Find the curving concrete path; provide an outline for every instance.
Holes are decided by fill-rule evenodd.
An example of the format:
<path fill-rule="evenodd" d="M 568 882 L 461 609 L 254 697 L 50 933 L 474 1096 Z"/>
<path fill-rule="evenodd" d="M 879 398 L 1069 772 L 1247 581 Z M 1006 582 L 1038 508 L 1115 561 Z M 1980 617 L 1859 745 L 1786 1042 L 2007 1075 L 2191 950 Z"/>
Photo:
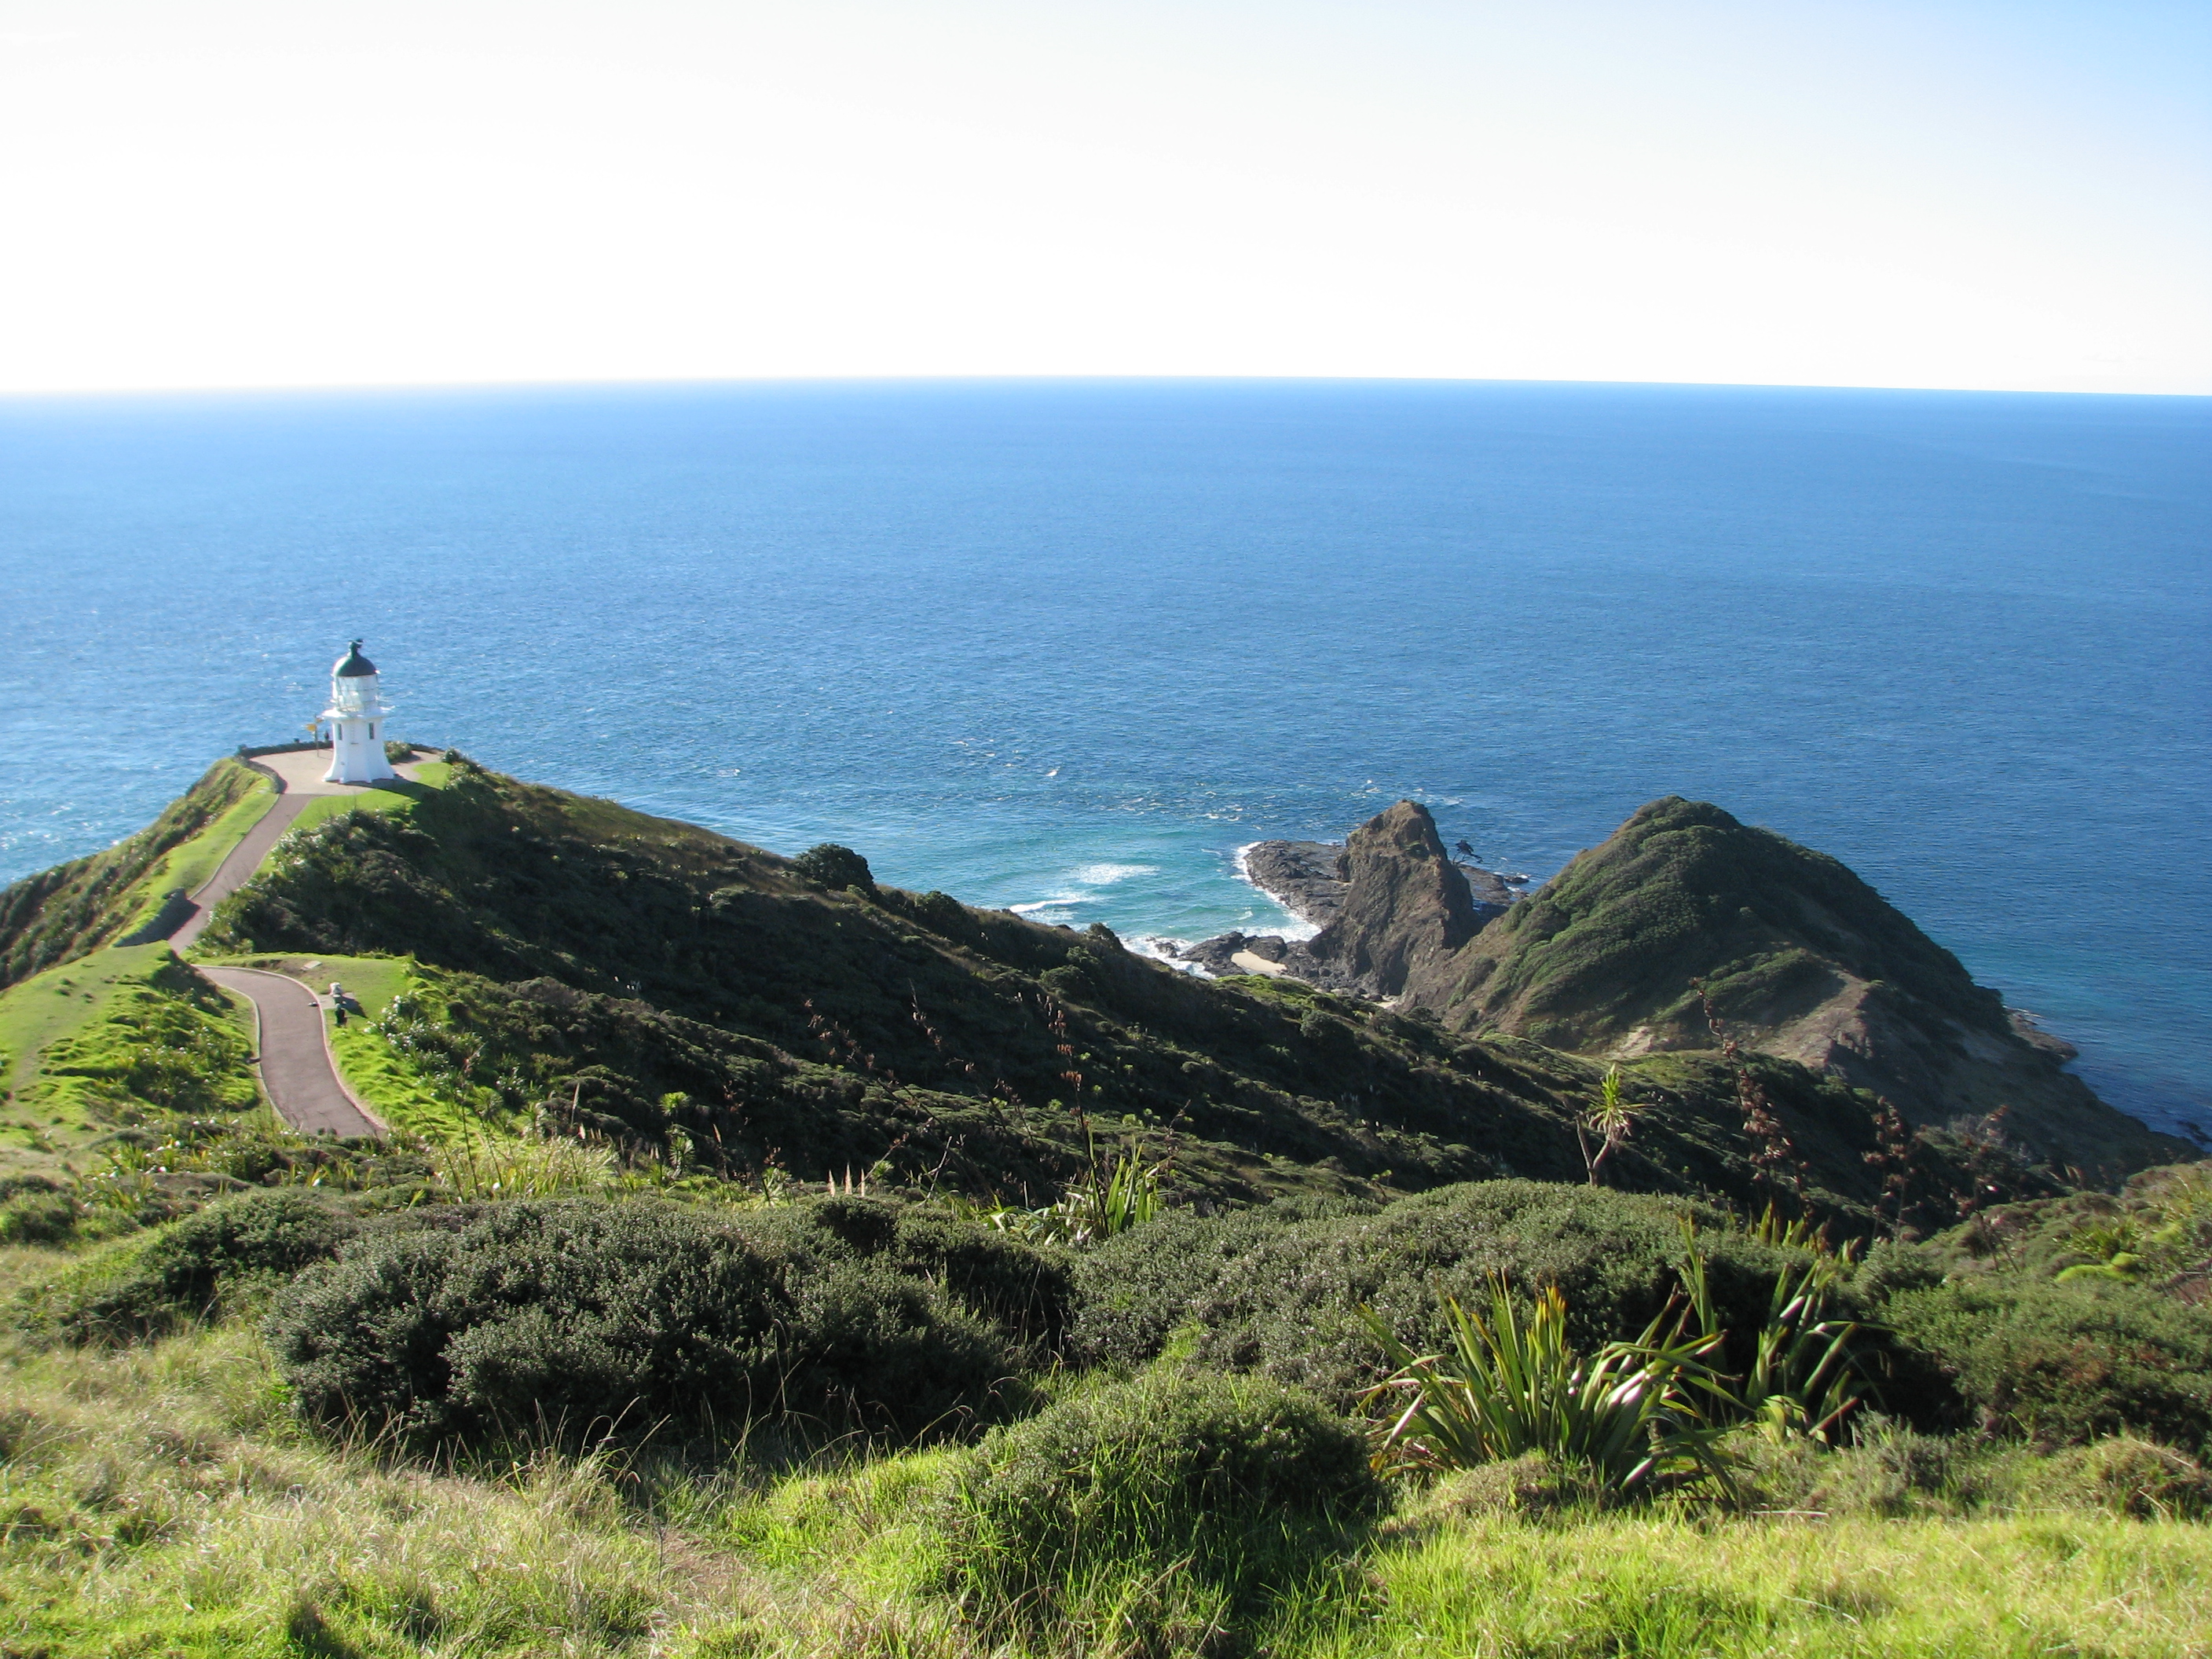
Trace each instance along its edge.
<path fill-rule="evenodd" d="M 296 1130 L 346 1137 L 373 1136 L 387 1132 L 385 1125 L 344 1085 L 331 1055 L 323 1002 L 309 987 L 287 975 L 252 969 L 194 964 L 198 971 L 219 985 L 246 997 L 256 1007 L 259 1063 L 264 1090 L 278 1114 Z M 249 878 L 312 799 L 321 796 L 358 793 L 374 787 L 327 782 L 320 775 L 329 763 L 328 750 L 267 754 L 247 763 L 275 778 L 281 792 L 278 799 L 191 898 L 194 908 L 169 941 L 179 955 L 205 930 L 215 908 Z M 417 763 L 403 763 L 395 769 L 410 780 Z"/>
<path fill-rule="evenodd" d="M 207 927 L 216 907 L 251 878 L 267 854 L 314 797 L 362 793 L 374 787 L 328 782 L 320 775 L 329 764 L 328 750 L 311 750 L 265 755 L 246 763 L 275 779 L 281 792 L 276 802 L 220 866 L 209 880 L 190 896 L 194 909 L 170 938 L 173 947 L 181 953 Z M 396 769 L 403 778 L 411 781 L 419 762 L 401 763 Z"/>
<path fill-rule="evenodd" d="M 327 1133 L 339 1137 L 376 1136 L 387 1129 L 351 1092 L 338 1075 L 329 1046 L 329 1034 L 321 1000 L 304 984 L 284 975 L 252 969 L 196 963 L 197 971 L 220 986 L 249 998 L 257 1011 L 258 1062 L 265 1091 L 276 1110 L 293 1127 L 307 1133 Z"/>

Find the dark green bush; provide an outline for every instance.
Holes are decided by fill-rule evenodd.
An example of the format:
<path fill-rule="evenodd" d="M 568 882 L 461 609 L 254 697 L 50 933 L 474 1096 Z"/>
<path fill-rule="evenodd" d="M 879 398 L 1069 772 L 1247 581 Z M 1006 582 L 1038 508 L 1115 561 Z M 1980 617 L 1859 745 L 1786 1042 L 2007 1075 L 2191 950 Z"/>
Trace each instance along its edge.
<path fill-rule="evenodd" d="M 1342 1403 L 1376 1376 L 1381 1356 L 1357 1312 L 1367 1303 L 1417 1349 L 1441 1340 L 1438 1289 L 1477 1304 L 1492 1273 L 1503 1273 L 1519 1289 L 1559 1285 L 1571 1310 L 1571 1340 L 1583 1350 L 1642 1330 L 1678 1290 L 1684 1216 L 1698 1218 L 1711 1289 L 1729 1330 L 1736 1364 L 1765 1316 L 1775 1276 L 1793 1255 L 1747 1238 L 1718 1212 L 1678 1200 L 1518 1180 L 1457 1185 L 1400 1200 L 1376 1212 L 1284 1219 L 1266 1210 L 1214 1218 L 1174 1215 L 1112 1239 L 1080 1258 L 1074 1271 L 1081 1309 L 1071 1340 L 1078 1355 L 1094 1361 L 1138 1364 L 1158 1352 L 1178 1326 L 1197 1326 L 1200 1362 L 1267 1375 Z"/>
<path fill-rule="evenodd" d="M 126 1341 L 158 1335 L 194 1319 L 215 1319 L 249 1304 L 272 1283 L 333 1255 L 358 1224 L 316 1195 L 295 1188 L 243 1194 L 213 1205 L 155 1233 L 94 1260 L 44 1288 L 33 1304 L 31 1323 L 46 1334 L 70 1342 Z"/>
<path fill-rule="evenodd" d="M 305 1413 L 326 1425 L 358 1422 L 420 1446 L 525 1434 L 572 1441 L 673 1421 L 701 1430 L 793 1414 L 828 1426 L 907 1437 L 974 1421 L 1018 1395 L 1022 1353 L 1000 1330 L 935 1285 L 878 1254 L 856 1253 L 803 1212 L 780 1225 L 741 1226 L 653 1200 L 611 1203 L 576 1200 L 499 1205 L 447 1227 L 366 1239 L 336 1262 L 304 1279 L 270 1322 L 271 1340 Z"/>
<path fill-rule="evenodd" d="M 53 1243 L 69 1238 L 75 1231 L 82 1209 L 75 1198 L 48 1178 L 33 1176 L 0 1180 L 0 1243 Z"/>
<path fill-rule="evenodd" d="M 836 1197 L 746 1213 L 733 1223 L 762 1243 L 808 1262 L 853 1260 L 880 1262 L 902 1274 L 937 1285 L 958 1302 L 998 1327 L 1009 1342 L 1058 1350 L 1074 1310 L 1068 1253 L 1039 1249 L 977 1222 L 959 1220 L 940 1210 L 867 1198 Z"/>
<path fill-rule="evenodd" d="M 1179 1644 L 1158 1638 L 1179 1626 L 1205 1626 L 1250 1614 L 1268 1595 L 1324 1566 L 1348 1525 L 1371 1511 L 1380 1498 L 1363 1432 L 1310 1397 L 1259 1379 L 1158 1372 L 1086 1393 L 992 1434 L 964 1462 L 943 1511 L 953 1587 L 985 1626 L 1085 1628 L 1109 1616 L 1125 1627 L 1091 1633 L 1136 1650 Z M 1133 1618 L 1151 1631 L 1127 1629 Z"/>
<path fill-rule="evenodd" d="M 793 860 L 793 871 L 807 882 L 831 891 L 841 891 L 852 886 L 872 893 L 875 883 L 866 857 L 839 843 L 827 842 L 811 848 Z"/>
<path fill-rule="evenodd" d="M 2107 1281 L 2059 1283 L 2013 1275 L 1987 1274 L 1894 1293 L 1879 1310 L 1908 1355 L 1925 1356 L 1984 1429 L 2052 1444 L 2084 1443 L 2102 1436 L 2130 1432 L 2172 1444 L 2200 1457 L 2212 1451 L 2212 1313 L 2141 1288 Z"/>

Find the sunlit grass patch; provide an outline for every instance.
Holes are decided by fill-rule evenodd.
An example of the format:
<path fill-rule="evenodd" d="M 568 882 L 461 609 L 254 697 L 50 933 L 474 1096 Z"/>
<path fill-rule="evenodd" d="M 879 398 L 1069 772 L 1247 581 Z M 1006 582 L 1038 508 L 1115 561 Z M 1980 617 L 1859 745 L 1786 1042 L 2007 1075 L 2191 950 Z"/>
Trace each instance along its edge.
<path fill-rule="evenodd" d="M 91 1145 L 149 1115 L 252 1114 L 259 1103 L 250 1066 L 252 1017 L 179 966 L 164 944 L 106 950 L 33 976 L 0 994 L 0 1079 L 9 1089 L 0 1109 L 0 1174 L 64 1174 Z"/>
<path fill-rule="evenodd" d="M 2082 1514 L 1955 1521 L 1692 1519 L 1662 1514 L 1605 1516 L 1585 1512 L 1547 1522 L 1502 1517 L 1462 1521 L 1377 1551 L 1368 1563 L 1380 1592 L 1373 1607 L 1328 1610 L 1286 1644 L 1318 1659 L 1412 1652 L 1435 1655 L 1814 1656 L 2094 1654 L 2177 1659 L 2212 1650 L 2212 1530 L 2185 1523 L 2139 1523 Z"/>
<path fill-rule="evenodd" d="M 224 860 L 281 798 L 273 781 L 256 775 L 242 797 L 190 839 L 171 850 L 134 888 L 125 902 L 136 907 L 124 931 L 151 922 L 172 892 L 192 893 L 213 878 Z"/>

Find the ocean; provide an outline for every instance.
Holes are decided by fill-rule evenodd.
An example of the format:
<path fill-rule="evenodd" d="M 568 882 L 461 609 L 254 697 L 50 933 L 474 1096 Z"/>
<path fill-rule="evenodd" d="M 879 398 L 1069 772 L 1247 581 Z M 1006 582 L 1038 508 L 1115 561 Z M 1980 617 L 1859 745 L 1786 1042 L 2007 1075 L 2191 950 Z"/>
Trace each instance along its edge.
<path fill-rule="evenodd" d="M 322 707 L 330 664 L 357 635 L 403 710 L 393 728 L 513 773 L 698 822 L 788 854 L 832 838 L 859 848 L 883 879 L 1142 940 L 1282 926 L 1284 914 L 1237 877 L 1237 849 L 1264 836 L 1333 838 L 1401 796 L 1422 800 L 1490 866 L 1546 877 L 1656 795 L 1698 797 L 1843 859 L 2007 998 L 2082 1048 L 2078 1070 L 2111 1100 L 2164 1127 L 2212 1123 L 2212 399 L 1503 383 L 1108 382 L 791 383 L 0 399 L 0 881 L 94 850 L 131 831 L 235 744 L 288 740 Z"/>

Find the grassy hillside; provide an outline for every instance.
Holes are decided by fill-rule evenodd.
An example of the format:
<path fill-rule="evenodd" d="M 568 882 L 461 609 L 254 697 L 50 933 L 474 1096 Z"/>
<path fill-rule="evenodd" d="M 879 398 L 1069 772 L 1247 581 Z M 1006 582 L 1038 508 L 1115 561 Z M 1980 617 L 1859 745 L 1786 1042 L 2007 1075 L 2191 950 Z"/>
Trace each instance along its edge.
<path fill-rule="evenodd" d="M 1555 879 L 1407 981 L 1408 1000 L 1436 1010 L 1455 1030 L 1514 1032 L 1546 1045 L 1612 1059 L 1719 1047 L 1711 1020 L 1745 1047 L 1804 1066 L 1891 1100 L 1910 1123 L 1931 1129 L 1960 1120 L 1997 1120 L 2038 1158 L 2100 1182 L 2193 1153 L 2191 1147 L 2109 1107 L 2061 1065 L 2073 1050 L 2009 1017 L 1996 993 L 1974 983 L 1960 963 L 1839 862 L 1705 804 L 1670 797 L 1642 808 L 1600 847 L 1578 855 Z"/>
<path fill-rule="evenodd" d="M 1601 1067 L 1522 1041 L 1483 1042 L 1285 981 L 1199 981 L 1129 953 L 1103 928 L 1082 934 L 872 884 L 863 863 L 834 878 L 704 830 L 463 767 L 404 816 L 345 817 L 289 837 L 261 876 L 223 907 L 200 949 L 241 957 L 410 957 L 420 988 L 381 1028 L 391 1050 L 380 1082 L 358 1048 L 347 1050 L 373 1100 L 433 1096 L 484 1122 L 578 1127 L 661 1156 L 678 1138 L 705 1168 L 757 1175 L 773 1165 L 813 1182 L 848 1169 L 1043 1201 L 1066 1176 L 1090 1130 L 1170 1148 L 1188 1195 L 1243 1200 L 1279 1190 L 1414 1188 L 1489 1173 L 1569 1177 L 1581 1168 L 1571 1121 L 1595 1093 Z M 1662 1189 L 1753 1194 L 1733 1074 L 1661 1059 L 1633 1071 L 1650 1109 L 1615 1179 Z M 1880 1183 L 1863 1160 L 1874 1144 L 1869 1103 L 1802 1068 L 1772 1066 L 1769 1086 L 1834 1206 L 1866 1206 Z"/>
<path fill-rule="evenodd" d="M 198 951 L 349 988 L 365 1010 L 333 1042 L 347 1078 L 400 1132 L 383 1143 L 302 1139 L 257 1104 L 240 1011 L 164 946 L 107 947 L 149 889 L 209 854 L 255 805 L 216 773 L 148 840 L 18 885 L 0 957 L 49 962 L 0 992 L 0 1654 L 385 1656 L 1225 1656 L 2193 1655 L 2212 1649 L 2212 1170 L 2174 1166 L 2098 1193 L 2031 1164 L 1994 1122 L 1882 1133 L 1870 1097 L 1786 1059 L 1663 1048 L 1627 1058 L 1613 1082 L 1636 1122 L 1596 1184 L 1575 1127 L 1606 1098 L 1603 1063 L 1498 1030 L 1474 1035 L 1280 979 L 1193 980 L 1086 934 L 875 884 L 858 854 L 826 847 L 794 859 L 454 762 L 434 784 L 303 823 L 221 910 Z M 1884 983 L 1995 1042 L 1982 992 L 1838 866 L 1664 803 L 1632 823 L 1631 870 L 1583 871 L 1502 962 L 1526 1012 L 1566 986 L 1660 998 L 1667 973 L 1733 949 L 1716 995 L 1747 1019 L 1784 938 L 1912 961 Z M 1784 896 L 1725 915 L 1710 898 L 1771 879 Z M 1553 1409 L 1516 1415 L 1509 1363 Z"/>
<path fill-rule="evenodd" d="M 158 909 L 164 894 L 204 868 L 209 873 L 273 798 L 268 780 L 233 759 L 217 763 L 147 829 L 102 852 L 54 867 L 0 889 L 0 989 L 117 939 Z M 190 845 L 194 851 L 171 862 Z"/>
<path fill-rule="evenodd" d="M 115 1146 L 118 1134 L 144 1136 L 150 1123 L 254 1113 L 259 1103 L 248 1060 L 252 1048 L 252 1015 L 177 963 L 164 944 L 102 951 L 32 976 L 0 992 L 0 1182 L 96 1169 L 99 1148 Z"/>
<path fill-rule="evenodd" d="M 1895 995 L 1965 1028 L 2002 1037 L 2009 1030 L 1999 998 L 1973 982 L 1964 967 L 1838 860 L 1738 821 L 1711 805 L 1670 797 L 1642 808 L 1601 848 L 1578 856 L 1557 878 L 1486 928 L 1481 940 L 1450 965 L 1450 985 L 1433 988 L 1465 1022 L 1510 1025 L 1536 1040 L 1577 1048 L 1647 1030 L 1662 1047 L 1703 1047 L 1710 1038 L 1692 981 L 1703 976 L 1723 1018 L 1745 1026 L 1771 1026 L 1819 1005 L 1834 991 L 1837 970 L 1889 986 Z"/>
<path fill-rule="evenodd" d="M 656 1196 L 428 1208 L 287 1188 L 76 1252 L 0 1248 L 0 1282 L 17 1295 L 0 1399 L 0 1642 L 49 1654 L 653 1655 L 1503 1654 L 2194 1655 L 2212 1641 L 2212 1479 L 2189 1450 L 2212 1430 L 2212 1399 L 2156 1440 L 2053 1413 L 2087 1389 L 2139 1411 L 2145 1382 L 2026 1364 L 2003 1401 L 1975 1393 L 1990 1342 L 2064 1344 L 2131 1320 L 2136 1357 L 2202 1355 L 2212 1322 L 2172 1278 L 2067 1289 L 2063 1267 L 1991 1256 L 1971 1231 L 1843 1268 L 1833 1310 L 1875 1321 L 1865 1362 L 1880 1403 L 1922 1422 L 1862 1413 L 1832 1440 L 1743 1425 L 1718 1443 L 1729 1479 L 1628 1494 L 1545 1452 L 1376 1479 L 1363 1454 L 1387 1420 L 1329 1373 L 1387 1372 L 1383 1352 L 1354 1336 L 1362 1299 L 1410 1333 L 1435 1311 L 1433 1282 L 1566 1285 L 1582 1349 L 1634 1329 L 1684 1246 L 1667 1202 L 1530 1183 L 1494 1183 L 1371 1206 L 1152 1221 L 1090 1250 L 1024 1245 L 932 1205 L 830 1200 L 672 1205 Z M 1822 1257 L 1705 1216 L 1705 1252 L 1737 1335 L 1752 1336 L 1778 1276 Z M 2173 1172 L 2134 1200 L 2142 1221 L 2205 1246 L 2192 1172 Z M 1971 1310 L 1994 1291 L 2041 1303 L 2029 1319 L 1926 1317 L 1930 1297 Z M 609 1383 L 646 1401 L 611 1436 L 580 1414 Z M 789 1369 L 785 1387 L 734 1392 L 726 1353 Z M 914 1410 L 927 1387 L 969 1389 L 975 1411 Z M 428 1451 L 411 1437 L 424 1426 L 463 1437 Z M 702 1413 L 695 1378 L 714 1378 L 719 1411 Z M 501 1399 L 542 1407 L 500 1428 Z M 1301 1371 L 1319 1396 L 1268 1380 Z"/>

